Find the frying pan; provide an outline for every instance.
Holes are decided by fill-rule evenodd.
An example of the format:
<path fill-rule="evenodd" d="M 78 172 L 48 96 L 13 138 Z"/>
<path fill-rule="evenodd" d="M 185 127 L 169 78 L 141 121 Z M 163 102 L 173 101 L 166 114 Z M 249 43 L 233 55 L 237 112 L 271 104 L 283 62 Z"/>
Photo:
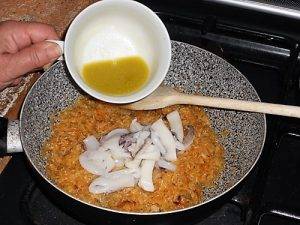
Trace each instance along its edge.
<path fill-rule="evenodd" d="M 205 208 L 238 185 L 249 173 L 258 161 L 264 144 L 266 133 L 266 120 L 264 114 L 215 109 L 205 109 L 211 121 L 212 126 L 217 134 L 226 131 L 229 136 L 219 135 L 219 140 L 225 148 L 225 168 L 214 187 L 205 189 L 204 200 L 195 206 L 178 210 L 164 212 L 144 213 L 124 212 L 96 206 L 75 198 L 57 187 L 54 181 L 48 178 L 45 172 L 45 161 L 40 150 L 43 143 L 50 135 L 50 116 L 71 105 L 82 93 L 70 77 L 63 62 L 58 62 L 42 75 L 29 92 L 23 104 L 19 121 L 5 121 L 2 117 L 1 128 L 1 153 L 4 154 L 23 150 L 32 166 L 46 187 L 51 190 L 55 197 L 51 194 L 52 199 L 63 201 L 62 208 L 87 215 L 84 220 L 96 223 L 103 222 L 107 224 L 119 223 L 126 224 L 154 223 L 165 224 L 177 223 L 178 219 L 186 215 L 190 216 L 198 212 L 200 218 L 199 211 Z M 260 101 L 258 94 L 250 83 L 238 70 L 221 58 L 207 51 L 185 43 L 172 41 L 172 63 L 163 84 L 178 88 L 187 93 L 196 93 L 208 96 L 223 97 L 256 101 Z"/>

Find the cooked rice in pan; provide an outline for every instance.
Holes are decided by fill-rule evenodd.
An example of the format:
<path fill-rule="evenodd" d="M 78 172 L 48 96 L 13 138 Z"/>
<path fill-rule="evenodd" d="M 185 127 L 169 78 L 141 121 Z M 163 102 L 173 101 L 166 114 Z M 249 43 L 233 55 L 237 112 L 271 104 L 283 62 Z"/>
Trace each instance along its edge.
<path fill-rule="evenodd" d="M 142 212 L 150 212 L 167 211 L 184 208 L 197 204 L 203 200 L 203 189 L 212 186 L 222 171 L 224 163 L 224 149 L 218 142 L 215 134 L 210 125 L 209 120 L 202 107 L 196 106 L 173 106 L 162 109 L 147 111 L 132 111 L 120 108 L 116 105 L 104 103 L 86 98 L 80 98 L 75 104 L 56 115 L 53 119 L 51 136 L 46 142 L 43 147 L 43 152 L 47 159 L 46 171 L 49 178 L 65 191 L 75 197 L 92 204 L 104 207 L 123 211 Z M 192 125 L 195 130 L 195 138 L 191 147 L 180 155 L 175 163 L 177 167 L 175 172 L 158 169 L 154 169 L 153 177 L 153 181 L 155 188 L 155 192 L 146 192 L 137 186 L 130 188 L 107 194 L 91 194 L 88 188 L 90 183 L 96 176 L 89 173 L 81 167 L 78 159 L 80 154 L 84 151 L 83 144 L 83 140 L 89 135 L 100 137 L 112 130 L 118 128 L 128 128 L 132 120 L 136 117 L 141 124 L 150 124 L 174 110 L 178 110 L 182 120 L 183 126 Z"/>

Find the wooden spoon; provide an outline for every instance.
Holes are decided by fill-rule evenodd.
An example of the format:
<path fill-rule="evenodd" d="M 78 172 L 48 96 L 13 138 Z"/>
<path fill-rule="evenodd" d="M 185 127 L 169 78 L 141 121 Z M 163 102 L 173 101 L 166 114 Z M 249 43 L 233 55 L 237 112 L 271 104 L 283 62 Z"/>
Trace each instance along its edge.
<path fill-rule="evenodd" d="M 224 98 L 210 97 L 195 95 L 190 95 L 179 92 L 170 87 L 164 86 L 160 86 L 150 95 L 139 101 L 129 104 L 123 105 L 123 107 L 132 110 L 151 110 L 165 107 L 178 104 L 182 104 L 199 105 L 208 107 L 228 109 L 244 111 L 255 112 L 270 114 L 292 117 L 300 118 L 300 107 L 296 106 L 293 106 L 277 104 L 257 102 L 229 99 Z"/>

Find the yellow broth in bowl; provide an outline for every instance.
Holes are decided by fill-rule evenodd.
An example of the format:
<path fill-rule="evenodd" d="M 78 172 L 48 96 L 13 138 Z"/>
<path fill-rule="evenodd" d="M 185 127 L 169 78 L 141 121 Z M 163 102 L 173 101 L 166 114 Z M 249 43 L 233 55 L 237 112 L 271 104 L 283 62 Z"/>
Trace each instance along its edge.
<path fill-rule="evenodd" d="M 106 60 L 96 61 L 89 63 L 83 65 L 82 74 L 85 82 L 91 87 L 97 91 L 107 95 L 116 96 L 123 96 L 131 94 L 141 89 L 147 82 L 149 78 L 149 68 L 147 64 L 144 59 L 139 56 L 130 56 L 110 60 Z"/>

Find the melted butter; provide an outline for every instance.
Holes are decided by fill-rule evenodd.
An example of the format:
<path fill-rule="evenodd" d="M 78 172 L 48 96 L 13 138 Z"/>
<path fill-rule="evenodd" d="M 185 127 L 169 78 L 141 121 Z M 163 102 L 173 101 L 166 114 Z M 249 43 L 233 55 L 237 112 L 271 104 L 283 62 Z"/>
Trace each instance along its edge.
<path fill-rule="evenodd" d="M 141 89 L 145 85 L 148 80 L 149 76 L 149 69 L 147 63 L 141 57 L 137 56 L 130 56 L 128 57 L 124 57 L 111 60 L 105 60 L 88 63 L 83 65 L 82 73 L 84 80 L 88 85 L 97 91 L 108 95 L 117 96 L 122 96 L 130 94 L 135 92 Z"/>

